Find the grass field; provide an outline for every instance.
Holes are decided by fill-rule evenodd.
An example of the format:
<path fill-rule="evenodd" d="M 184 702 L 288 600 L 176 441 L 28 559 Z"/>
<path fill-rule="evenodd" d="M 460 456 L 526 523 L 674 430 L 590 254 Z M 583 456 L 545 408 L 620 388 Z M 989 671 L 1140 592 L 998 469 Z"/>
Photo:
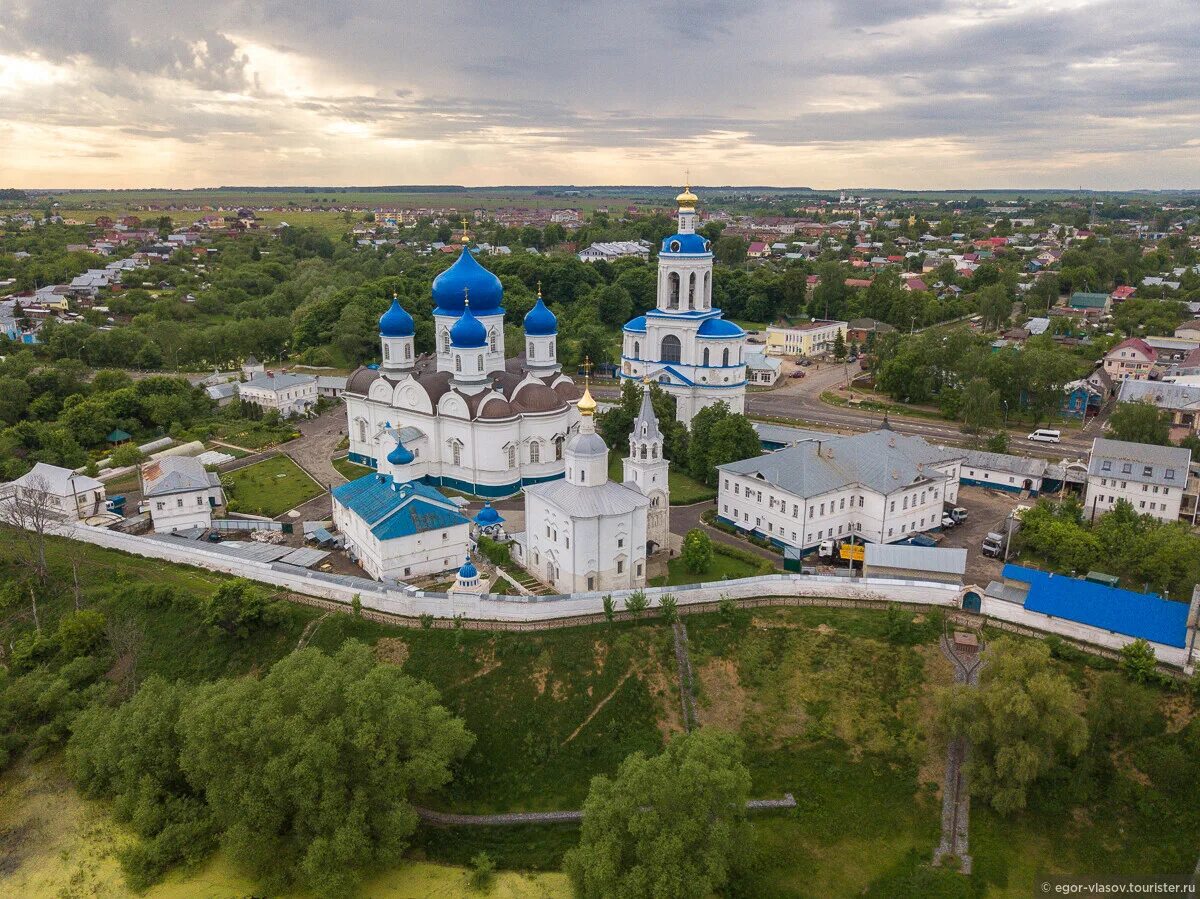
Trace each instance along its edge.
<path fill-rule="evenodd" d="M 284 513 L 321 494 L 324 490 L 288 457 L 281 454 L 222 475 L 222 482 L 227 488 L 231 511 L 275 517 Z"/>
<path fill-rule="evenodd" d="M 754 876 L 740 894 L 767 897 L 913 896 L 1026 897 L 1042 875 L 1179 877 L 1190 873 L 1200 841 L 1200 744 L 1195 703 L 1184 695 L 1144 688 L 1155 721 L 1146 736 L 1112 745 L 1110 773 L 1055 771 L 1023 814 L 1001 819 L 977 799 L 972 806 L 971 837 L 975 868 L 971 878 L 927 866 L 938 835 L 943 751 L 933 732 L 935 690 L 949 682 L 950 668 L 936 648 L 941 617 L 904 615 L 901 632 L 883 611 L 771 607 L 732 615 L 698 614 L 687 618 L 700 724 L 736 730 L 745 740 L 755 796 L 795 795 L 796 811 L 753 818 Z M 373 645 L 378 658 L 432 683 L 478 739 L 447 788 L 420 801 L 435 808 L 467 812 L 577 808 L 593 775 L 612 771 L 633 750 L 655 752 L 681 726 L 670 630 L 657 619 L 523 634 L 391 628 L 348 615 L 325 616 L 309 644 L 330 652 L 352 637 Z M 211 593 L 224 575 L 84 546 L 85 604 L 112 616 L 132 615 L 146 634 L 137 673 L 196 681 L 261 672 L 291 650 L 320 610 L 290 604 L 280 622 L 241 639 L 205 627 L 195 601 Z M 0 895 L 126 896 L 110 856 L 124 838 L 99 806 L 77 799 L 53 758 L 32 768 L 22 760 L 0 780 L 0 835 L 6 858 L 0 869 Z M 578 833 L 571 827 L 418 829 L 411 858 L 461 864 L 484 848 L 507 869 L 554 871 Z M 461 870 L 405 865 L 372 881 L 364 896 L 461 896 Z M 253 895 L 217 855 L 199 870 L 175 872 L 151 897 Z M 1058 666 L 1089 696 L 1112 663 L 1067 656 Z M 503 881 L 515 896 L 564 896 L 562 878 L 519 877 Z M 74 602 L 65 587 L 42 602 L 42 627 L 51 630 Z M 69 584 L 70 568 L 61 541 L 51 540 L 48 555 L 55 583 Z M 150 604 L 134 589 L 146 584 L 171 587 L 175 600 Z M 12 576 L 16 542 L 0 539 L 0 578 Z M 1085 773 L 1093 786 L 1076 791 L 1073 781 Z"/>
<path fill-rule="evenodd" d="M 681 558 L 671 559 L 668 563 L 668 576 L 656 578 L 651 581 L 651 586 L 672 586 L 749 577 L 772 572 L 773 568 L 764 558 L 762 566 L 757 566 L 746 561 L 714 551 L 711 563 L 706 571 L 698 574 L 688 571 Z"/>
<path fill-rule="evenodd" d="M 213 432 L 213 438 L 249 450 L 259 450 L 299 437 L 299 432 L 290 424 L 270 425 L 265 423 L 238 419 L 231 420 L 218 422 Z"/>
<path fill-rule="evenodd" d="M 354 480 L 375 471 L 369 467 L 352 462 L 346 456 L 332 460 L 333 467 L 340 473 L 349 480 Z"/>
<path fill-rule="evenodd" d="M 685 505 L 712 500 L 716 497 L 716 490 L 693 478 L 672 463 L 668 470 L 668 483 L 671 505 Z M 619 483 L 624 480 L 623 467 L 623 460 L 628 454 L 609 453 L 609 479 Z"/>

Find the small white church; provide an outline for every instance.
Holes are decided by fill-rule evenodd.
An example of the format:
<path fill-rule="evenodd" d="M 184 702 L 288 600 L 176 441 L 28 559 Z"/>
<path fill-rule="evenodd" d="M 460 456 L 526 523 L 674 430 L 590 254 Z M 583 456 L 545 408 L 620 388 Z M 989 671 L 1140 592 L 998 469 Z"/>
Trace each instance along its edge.
<path fill-rule="evenodd" d="M 648 385 L 630 439 L 631 454 L 624 462 L 624 483 L 615 483 L 608 479 L 609 449 L 594 427 L 595 402 L 586 386 L 578 407 L 582 423 L 565 448 L 566 478 L 525 488 L 525 533 L 514 535 L 514 555 L 520 564 L 561 593 L 637 588 L 646 584 L 648 555 L 667 546 L 669 527 L 668 463 L 663 454 L 663 437 L 651 405 Z"/>

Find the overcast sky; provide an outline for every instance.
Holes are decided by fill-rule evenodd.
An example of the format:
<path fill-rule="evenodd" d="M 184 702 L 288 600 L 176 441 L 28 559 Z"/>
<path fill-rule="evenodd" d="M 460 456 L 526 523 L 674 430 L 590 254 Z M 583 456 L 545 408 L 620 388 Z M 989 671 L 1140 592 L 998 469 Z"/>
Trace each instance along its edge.
<path fill-rule="evenodd" d="M 464 2 L 445 0 L 0 0 L 0 187 L 185 187 L 230 184 L 675 184 L 689 167 L 695 183 L 839 187 L 1200 187 L 1200 0 L 696 0 L 667 4 L 635 0 Z"/>

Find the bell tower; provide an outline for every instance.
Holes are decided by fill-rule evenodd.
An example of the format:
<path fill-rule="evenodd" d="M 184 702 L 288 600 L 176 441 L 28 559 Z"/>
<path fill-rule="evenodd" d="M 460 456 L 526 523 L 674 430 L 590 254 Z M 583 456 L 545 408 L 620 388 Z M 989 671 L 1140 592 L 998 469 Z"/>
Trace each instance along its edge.
<path fill-rule="evenodd" d="M 634 421 L 629 440 L 629 454 L 623 461 L 624 480 L 627 484 L 632 483 L 640 492 L 651 500 L 647 524 L 647 543 L 655 545 L 648 552 L 667 548 L 669 539 L 669 499 L 668 464 L 663 451 L 664 438 L 652 406 L 651 381 L 643 381 L 643 392 L 640 410 Z"/>

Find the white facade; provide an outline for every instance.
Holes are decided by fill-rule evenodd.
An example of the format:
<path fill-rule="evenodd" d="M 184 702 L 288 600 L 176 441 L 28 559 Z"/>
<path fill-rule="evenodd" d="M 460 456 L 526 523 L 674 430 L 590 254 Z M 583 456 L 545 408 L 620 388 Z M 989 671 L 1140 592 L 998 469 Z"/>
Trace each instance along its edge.
<path fill-rule="evenodd" d="M 106 509 L 106 486 L 98 480 L 72 471 L 68 469 L 39 462 L 26 474 L 5 486 L 0 496 L 6 503 L 5 517 L 15 524 L 27 518 L 46 520 L 51 518 L 78 521 L 104 513 Z"/>
<path fill-rule="evenodd" d="M 1122 499 L 1130 503 L 1135 512 L 1168 522 L 1177 520 L 1188 478 L 1191 455 L 1189 450 L 1175 447 L 1162 447 L 1095 437 L 1089 461 L 1085 500 L 1085 516 L 1093 520 L 1112 509 Z"/>
<path fill-rule="evenodd" d="M 824 540 L 854 537 L 863 542 L 892 543 L 921 532 L 940 528 L 944 505 L 956 503 L 961 456 L 953 449 L 937 447 L 915 437 L 905 437 L 886 430 L 851 437 L 804 441 L 765 456 L 721 466 L 717 501 L 719 517 L 746 531 L 752 531 L 784 545 L 811 550 Z"/>
<path fill-rule="evenodd" d="M 645 260 L 649 258 L 651 246 L 647 241 L 618 241 L 616 242 L 600 242 L 594 243 L 577 254 L 578 258 L 584 262 L 608 261 L 624 257 L 637 257 Z"/>
<path fill-rule="evenodd" d="M 351 461 L 390 472 L 386 459 L 399 432 L 415 458 L 405 468 L 405 477 L 486 497 L 511 496 L 526 486 L 564 476 L 564 447 L 580 419 L 573 403 L 577 395 L 573 380 L 562 374 L 556 358 L 556 320 L 541 300 L 525 318 L 527 355 L 504 359 L 504 316 L 501 284 L 464 250 L 458 262 L 434 281 L 435 315 L 437 349 L 433 357 L 415 357 L 412 320 L 397 302 L 381 319 L 382 366 L 358 369 L 351 375 L 344 390 Z"/>
<path fill-rule="evenodd" d="M 534 575 L 563 594 L 582 591 L 628 589 L 646 585 L 648 514 L 652 501 L 632 483 L 617 484 L 607 480 L 608 450 L 602 438 L 595 432 L 592 416 L 596 406 L 587 390 L 579 404 L 582 417 L 580 429 L 566 448 L 566 479 L 532 486 L 525 490 L 526 533 L 513 541 L 518 561 Z"/>
<path fill-rule="evenodd" d="M 264 373 L 257 375 L 252 379 L 238 385 L 238 394 L 241 399 L 259 406 L 265 410 L 276 410 L 284 417 L 306 414 L 316 403 L 318 395 L 316 378 L 312 376 L 283 374 Z"/>
<path fill-rule="evenodd" d="M 647 549 L 651 552 L 669 548 L 670 531 L 669 478 L 669 464 L 665 457 L 663 445 L 664 439 L 652 406 L 650 389 L 647 384 L 644 388 L 640 411 L 633 424 L 629 439 L 629 454 L 623 461 L 624 483 L 633 485 L 650 500 L 647 522 Z"/>
<path fill-rule="evenodd" d="M 658 258 L 659 264 L 656 308 L 628 322 L 623 329 L 621 377 L 642 380 L 649 377 L 677 399 L 677 418 L 687 425 L 701 408 L 724 401 L 732 412 L 743 413 L 746 379 L 743 341 L 746 333 L 737 325 L 724 319 L 720 310 L 712 306 L 712 278 L 713 258 L 710 242 L 695 232 L 695 196 L 687 189 L 678 198 L 678 233 L 664 239 Z"/>
<path fill-rule="evenodd" d="M 143 498 L 149 509 L 153 528 L 156 533 L 166 533 L 198 527 L 207 528 L 211 527 L 212 509 L 224 505 L 224 494 L 216 474 L 208 472 L 195 457 L 166 456 L 141 466 L 140 471 Z"/>
<path fill-rule="evenodd" d="M 818 356 L 827 354 L 833 351 L 839 333 L 845 342 L 847 323 L 842 321 L 822 320 L 789 327 L 768 326 L 766 333 L 766 352 L 775 355 L 802 356 Z"/>

